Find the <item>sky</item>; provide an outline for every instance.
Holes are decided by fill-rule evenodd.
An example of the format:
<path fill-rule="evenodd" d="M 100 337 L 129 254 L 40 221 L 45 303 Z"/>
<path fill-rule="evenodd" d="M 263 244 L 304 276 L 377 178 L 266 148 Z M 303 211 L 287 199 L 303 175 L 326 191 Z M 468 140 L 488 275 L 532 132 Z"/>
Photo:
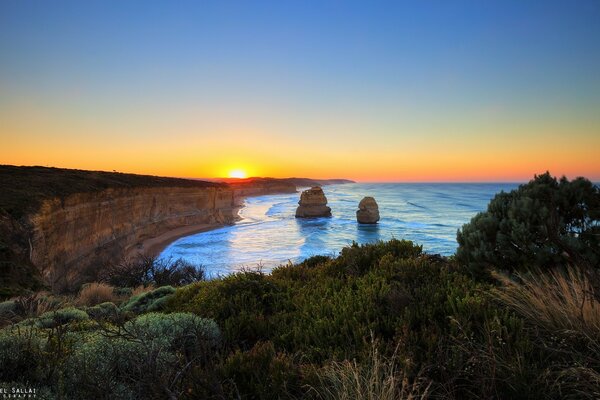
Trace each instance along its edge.
<path fill-rule="evenodd" d="M 184 177 L 217 177 L 243 173 L 249 176 L 347 178 L 362 181 L 524 181 L 548 169 L 552 174 L 600 179 L 600 1 L 373 1 L 93 1 L 53 1 L 1 0 L 0 5 L 0 164 L 39 165 Z"/>

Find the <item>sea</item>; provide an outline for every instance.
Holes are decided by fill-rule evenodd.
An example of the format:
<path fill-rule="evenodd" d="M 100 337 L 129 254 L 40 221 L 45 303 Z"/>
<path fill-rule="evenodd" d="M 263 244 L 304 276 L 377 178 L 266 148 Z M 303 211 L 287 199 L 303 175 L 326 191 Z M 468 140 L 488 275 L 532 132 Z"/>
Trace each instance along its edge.
<path fill-rule="evenodd" d="M 423 246 L 424 251 L 432 254 L 453 255 L 457 248 L 456 235 L 458 230 L 479 212 L 486 210 L 487 205 L 497 192 L 514 190 L 518 183 L 353 183 L 322 186 L 333 215 L 329 218 L 300 219 L 294 217 L 301 193 L 269 195 L 246 198 L 244 207 L 239 212 L 241 219 L 233 225 L 180 238 L 164 249 L 159 258 L 183 259 L 204 268 L 207 277 L 212 278 L 229 274 L 244 269 L 259 269 L 267 273 L 279 265 L 298 262 L 315 255 L 337 256 L 342 248 L 353 243 L 365 244 L 394 238 L 410 240 Z M 360 200 L 366 196 L 373 196 L 379 205 L 380 221 L 375 225 L 357 224 L 356 213 Z"/>

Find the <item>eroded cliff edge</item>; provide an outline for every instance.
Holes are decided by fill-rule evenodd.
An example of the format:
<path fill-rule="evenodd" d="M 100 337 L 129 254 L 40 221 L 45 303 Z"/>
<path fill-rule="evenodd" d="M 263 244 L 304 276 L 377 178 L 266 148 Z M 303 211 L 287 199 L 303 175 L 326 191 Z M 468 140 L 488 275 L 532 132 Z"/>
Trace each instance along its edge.
<path fill-rule="evenodd" d="M 39 269 L 44 280 L 57 290 L 66 285 L 77 285 L 80 280 L 93 277 L 103 265 L 120 261 L 133 248 L 146 239 L 179 227 L 202 224 L 226 224 L 234 222 L 237 214 L 233 189 L 209 187 L 201 188 L 164 187 L 152 188 L 108 189 L 100 192 L 75 194 L 63 199 L 56 198 L 44 201 L 38 212 L 28 217 L 32 227 L 30 232 L 31 242 L 30 259 Z"/>
<path fill-rule="evenodd" d="M 83 282 L 92 280 L 103 266 L 117 262 L 134 251 L 145 240 L 178 228 L 202 225 L 230 224 L 236 220 L 239 207 L 246 196 L 296 191 L 295 185 L 280 181 L 248 183 L 233 185 L 187 180 L 125 174 L 57 169 L 53 168 L 0 166 L 0 229 L 0 254 L 3 279 L 7 281 L 11 274 L 38 271 L 43 282 L 55 291 L 74 289 Z"/>

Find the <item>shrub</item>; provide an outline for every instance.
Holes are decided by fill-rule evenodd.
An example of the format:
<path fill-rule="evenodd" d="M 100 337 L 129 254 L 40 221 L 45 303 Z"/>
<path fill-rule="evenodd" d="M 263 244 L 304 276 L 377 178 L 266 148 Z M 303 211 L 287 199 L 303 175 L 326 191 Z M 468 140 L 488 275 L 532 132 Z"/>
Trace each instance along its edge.
<path fill-rule="evenodd" d="M 98 304 L 92 307 L 85 308 L 85 312 L 93 319 L 98 320 L 111 320 L 116 319 L 119 315 L 119 309 L 114 303 L 110 302 L 103 302 L 105 303 Z"/>
<path fill-rule="evenodd" d="M 8 300 L 0 303 L 0 327 L 6 323 L 10 322 L 16 317 L 17 313 L 17 308 L 15 300 Z"/>
<path fill-rule="evenodd" d="M 104 283 L 93 282 L 88 284 L 87 284 L 82 287 L 76 300 L 77 304 L 85 306 L 93 306 L 101 303 L 108 302 L 114 302 L 118 300 L 117 296 L 115 295 L 113 287 Z"/>
<path fill-rule="evenodd" d="M 165 286 L 133 296 L 121 305 L 121 310 L 138 314 L 154 311 L 160 311 L 166 304 L 169 297 L 175 293 L 175 289 L 170 286 Z"/>
<path fill-rule="evenodd" d="M 297 397 L 302 393 L 301 386 L 301 370 L 288 355 L 276 352 L 274 345 L 270 342 L 258 342 L 248 351 L 237 351 L 227 358 L 222 368 L 222 374 L 226 381 L 226 389 L 229 393 L 231 398 L 238 397 L 245 398 L 276 399 Z"/>
<path fill-rule="evenodd" d="M 245 271 L 236 273 L 218 280 L 204 282 L 181 289 L 169 303 L 169 309 L 177 311 L 183 310 L 196 313 L 202 317 L 215 319 L 223 331 L 225 339 L 229 344 L 249 349 L 260 339 L 268 338 L 270 333 L 275 329 L 270 319 L 278 307 L 284 307 L 285 300 L 279 287 L 261 272 L 251 271 Z"/>
<path fill-rule="evenodd" d="M 73 307 L 68 307 L 55 311 L 47 312 L 38 317 L 29 320 L 23 321 L 24 325 L 28 325 L 27 321 L 28 321 L 36 327 L 44 329 L 53 328 L 61 325 L 65 325 L 74 322 L 80 322 L 88 320 L 89 318 L 88 314 L 84 311 Z"/>
<path fill-rule="evenodd" d="M 182 313 L 166 314 L 150 313 L 128 322 L 120 327 L 108 328 L 75 348 L 67 361 L 65 373 L 67 390 L 71 398 L 180 398 L 185 392 L 191 364 L 201 364 L 207 362 L 213 355 L 220 338 L 219 330 L 214 321 L 203 319 L 191 314 Z"/>
<path fill-rule="evenodd" d="M 100 280 L 114 286 L 123 286 L 132 288 L 140 286 L 178 286 L 190 284 L 204 280 L 204 269 L 200 266 L 192 264 L 182 259 L 161 259 L 154 257 L 145 256 L 132 260 L 124 260 L 119 264 L 107 266 L 101 271 Z"/>
<path fill-rule="evenodd" d="M 342 269 L 346 274 L 355 275 L 363 275 L 378 264 L 381 258 L 387 255 L 396 259 L 408 259 L 417 257 L 422 254 L 422 246 L 414 245 L 411 241 L 392 239 L 387 242 L 379 242 L 375 245 L 371 244 L 359 245 L 355 243 L 348 247 L 343 248 L 339 256 L 333 261 L 333 266 Z"/>
<path fill-rule="evenodd" d="M 40 379 L 42 367 L 44 366 L 43 358 L 44 340 L 40 337 L 35 329 L 27 328 L 14 328 L 10 327 L 0 331 L 0 382 L 8 382 L 12 381 L 19 382 L 34 381 Z"/>
<path fill-rule="evenodd" d="M 494 197 L 489 204 L 486 212 L 480 213 L 458 231 L 457 238 L 458 244 L 457 257 L 459 261 L 470 266 L 474 273 L 481 274 L 488 266 L 500 269 L 518 270 L 527 267 L 545 268 L 562 265 L 577 264 L 589 267 L 600 268 L 600 189 L 584 178 L 580 178 L 570 181 L 563 177 L 558 181 L 546 172 L 509 193 L 502 192 Z"/>

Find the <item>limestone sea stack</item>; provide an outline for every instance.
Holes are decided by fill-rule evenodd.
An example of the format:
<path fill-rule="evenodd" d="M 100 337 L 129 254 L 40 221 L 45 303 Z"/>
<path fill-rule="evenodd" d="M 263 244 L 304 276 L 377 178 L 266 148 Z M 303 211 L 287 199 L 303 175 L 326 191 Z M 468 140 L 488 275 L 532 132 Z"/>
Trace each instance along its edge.
<path fill-rule="evenodd" d="M 374 224 L 378 222 L 380 218 L 379 211 L 377 203 L 373 197 L 364 197 L 359 204 L 359 209 L 356 213 L 357 219 L 358 222 L 364 224 Z"/>
<path fill-rule="evenodd" d="M 327 199 L 322 190 L 321 187 L 316 186 L 302 192 L 300 197 L 299 206 L 296 211 L 296 218 L 326 217 L 331 217 L 331 208 L 327 206 Z"/>

